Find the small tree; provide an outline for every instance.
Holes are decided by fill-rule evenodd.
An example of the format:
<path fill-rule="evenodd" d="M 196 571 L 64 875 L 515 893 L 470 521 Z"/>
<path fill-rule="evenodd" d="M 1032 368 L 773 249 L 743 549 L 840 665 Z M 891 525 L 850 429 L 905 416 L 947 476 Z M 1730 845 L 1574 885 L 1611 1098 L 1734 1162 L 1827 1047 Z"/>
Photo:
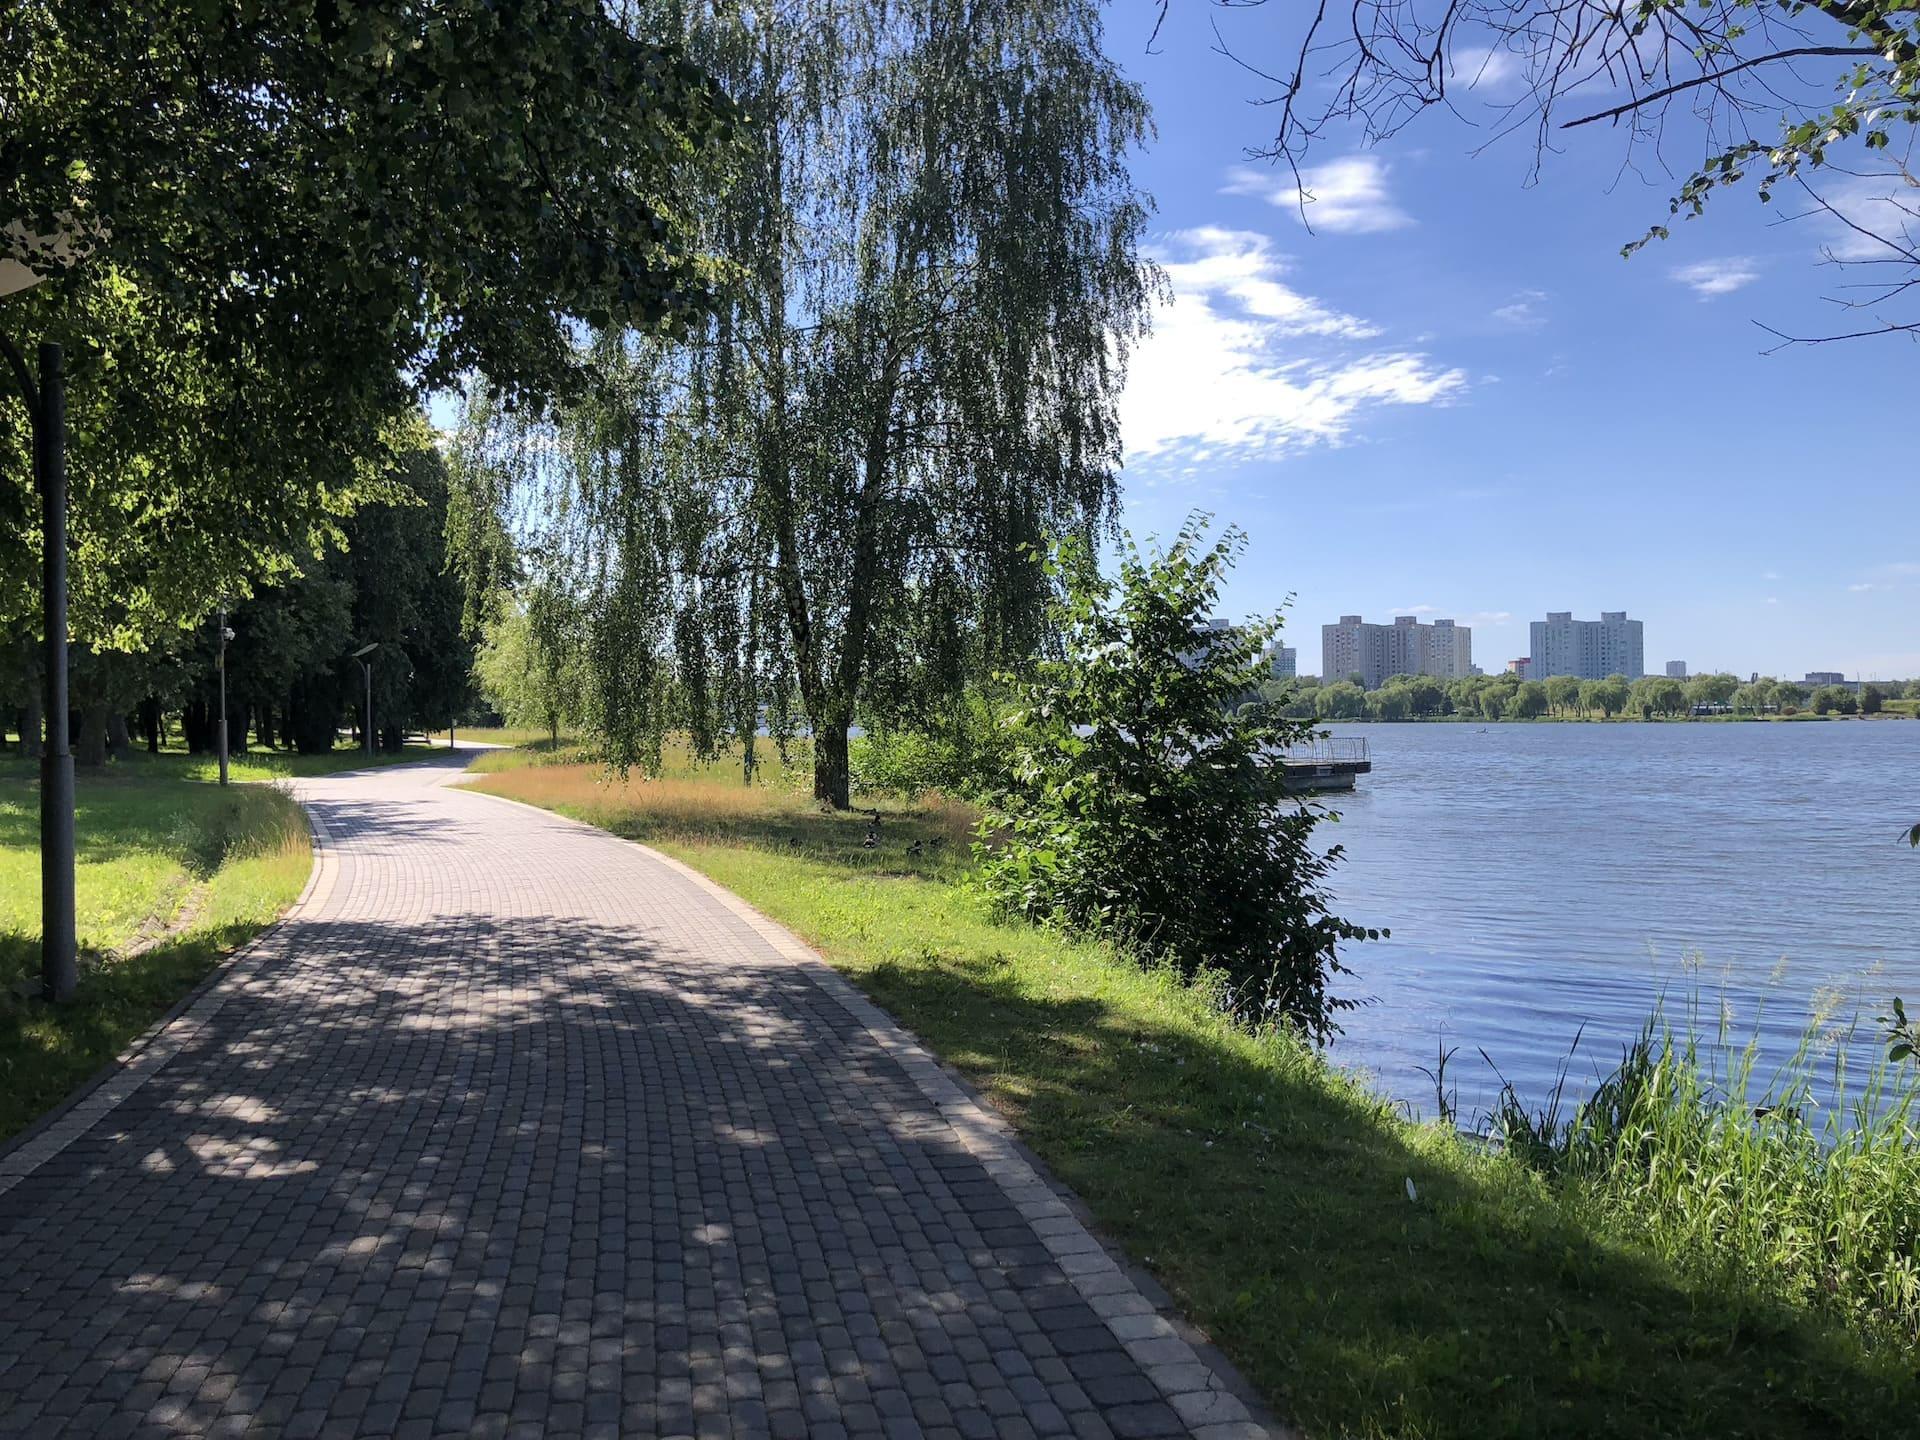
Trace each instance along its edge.
<path fill-rule="evenodd" d="M 1580 709 L 1580 697 L 1583 683 L 1576 677 L 1571 675 L 1556 675 L 1548 678 L 1543 682 L 1549 704 L 1556 713 L 1565 713 Z"/>
<path fill-rule="evenodd" d="M 1321 687 L 1315 694 L 1314 701 L 1315 714 L 1321 719 L 1336 720 L 1362 718 L 1366 711 L 1366 694 L 1357 683 L 1349 679 Z"/>
<path fill-rule="evenodd" d="M 550 596 L 537 592 L 529 604 L 504 599 L 485 625 L 473 666 L 483 694 L 511 726 L 548 728 L 552 743 L 557 746 L 560 726 L 580 723 L 584 712 L 585 680 L 580 670 L 579 646 L 566 622 L 563 606 Z"/>
<path fill-rule="evenodd" d="M 1625 710 L 1629 700 L 1630 690 L 1624 677 L 1614 675 L 1601 680 L 1583 682 L 1580 693 L 1582 708 L 1587 710 L 1598 709 L 1609 719 Z"/>
<path fill-rule="evenodd" d="M 1549 705 L 1549 690 L 1543 682 L 1527 681 L 1519 686 L 1508 703 L 1506 710 L 1507 716 L 1520 719 L 1535 719 L 1545 714 Z"/>
<path fill-rule="evenodd" d="M 1881 712 L 1885 698 L 1883 691 L 1877 685 L 1869 684 L 1863 687 L 1859 696 L 1859 709 L 1862 714 L 1876 714 Z"/>
<path fill-rule="evenodd" d="M 1143 960 L 1169 960 L 1190 976 L 1206 968 L 1225 973 L 1233 1011 L 1253 1024 L 1291 1022 L 1319 1043 L 1336 1034 L 1335 1014 L 1355 1003 L 1329 994 L 1339 942 L 1381 935 L 1332 915 L 1324 884 L 1342 852 L 1314 844 L 1313 831 L 1326 813 L 1287 794 L 1282 751 L 1314 733 L 1312 726 L 1239 701 L 1258 684 L 1262 649 L 1280 618 L 1220 631 L 1207 625 L 1224 578 L 1246 543 L 1236 530 L 1209 547 L 1195 518 L 1163 555 L 1125 546 L 1116 583 L 1100 578 L 1085 551 L 1072 546 L 1055 553 L 1066 596 L 1057 608 L 1064 653 L 1015 690 L 1009 787 L 988 812 L 976 850 L 986 891 L 1004 911 L 1111 938 Z"/>
<path fill-rule="evenodd" d="M 1858 709 L 1858 700 L 1850 689 L 1837 685 L 1822 686 L 1812 695 L 1812 708 L 1816 714 L 1826 715 L 1832 713 L 1851 715 Z"/>

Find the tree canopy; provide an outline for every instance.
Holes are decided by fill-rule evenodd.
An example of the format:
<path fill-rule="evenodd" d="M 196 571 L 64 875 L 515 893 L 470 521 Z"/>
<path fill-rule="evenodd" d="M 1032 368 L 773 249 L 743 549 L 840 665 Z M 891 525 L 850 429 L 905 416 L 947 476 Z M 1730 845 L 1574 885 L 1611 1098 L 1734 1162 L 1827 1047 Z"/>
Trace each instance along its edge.
<path fill-rule="evenodd" d="M 286 574 L 292 557 L 338 538 L 340 519 L 382 492 L 387 427 L 422 392 L 479 371 L 514 401 L 537 401 L 574 384 L 573 331 L 583 321 L 672 330 L 710 305 L 714 272 L 680 215 L 687 178 L 730 125 L 731 108 L 676 44 L 622 24 L 595 0 L 412 0 L 101 4 L 79 0 L 23 0 L 0 17 L 0 254 L 49 277 L 6 303 L 0 319 L 15 341 L 58 340 L 68 348 L 76 638 L 127 648 L 204 614 L 219 597 Z M 38 529 L 19 410 L 0 406 L 0 525 L 28 543 L 0 547 L 0 624 L 25 622 Z"/>
<path fill-rule="evenodd" d="M 596 724 L 615 764 L 654 764 L 669 716 L 688 725 L 697 749 L 753 730 L 766 709 L 796 692 L 813 731 L 818 796 L 842 807 L 849 802 L 847 732 L 863 708 L 883 720 L 952 699 L 964 674 L 984 675 L 996 655 L 1031 653 L 1042 631 L 1045 545 L 1062 534 L 1093 535 L 1112 518 L 1120 443 L 1114 409 L 1130 340 L 1143 325 L 1154 274 L 1136 252 L 1147 211 L 1125 168 L 1148 123 L 1144 100 L 1101 53 L 1099 7 L 1090 0 L 947 0 L 914 7 L 855 3 L 691 6 L 688 53 L 726 88 L 746 118 L 735 182 L 700 213 L 702 244 L 736 266 L 712 315 L 665 342 L 615 327 L 583 349 L 594 383 L 548 428 L 486 401 L 469 411 L 458 449 L 477 515 L 551 518 L 521 531 L 535 575 L 585 605 Z"/>

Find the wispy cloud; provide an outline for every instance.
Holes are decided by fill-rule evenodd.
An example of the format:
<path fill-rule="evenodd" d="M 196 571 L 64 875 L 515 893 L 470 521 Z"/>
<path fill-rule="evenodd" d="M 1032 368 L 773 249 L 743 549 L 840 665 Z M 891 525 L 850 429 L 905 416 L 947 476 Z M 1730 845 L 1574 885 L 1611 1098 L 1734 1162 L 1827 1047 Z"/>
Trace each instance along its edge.
<path fill-rule="evenodd" d="M 1461 623 L 1477 627 L 1492 628 L 1510 624 L 1513 620 L 1513 613 L 1505 611 L 1478 611 L 1459 617 Z"/>
<path fill-rule="evenodd" d="M 1896 561 L 1878 565 L 1869 569 L 1864 578 L 1847 586 L 1848 592 L 1857 593 L 1911 589 L 1920 579 L 1920 562 Z"/>
<path fill-rule="evenodd" d="M 1920 191 L 1897 175 L 1873 176 L 1868 174 L 1818 189 L 1817 193 L 1830 212 L 1824 217 L 1825 249 L 1841 260 L 1886 260 L 1899 255 L 1896 245 L 1911 249 L 1920 238 Z"/>
<path fill-rule="evenodd" d="M 1416 222 L 1394 202 L 1388 187 L 1389 166 L 1376 155 L 1353 155 L 1300 171 L 1300 184 L 1294 185 L 1291 173 L 1261 172 L 1241 166 L 1231 170 L 1223 193 L 1261 197 L 1273 205 L 1290 210 L 1309 227 L 1337 233 L 1373 233 L 1403 228 Z"/>
<path fill-rule="evenodd" d="M 1544 325 L 1547 319 L 1543 307 L 1548 298 L 1546 292 L 1535 289 L 1522 290 L 1511 302 L 1496 308 L 1492 313 L 1492 317 L 1503 324 L 1520 329 L 1537 329 Z"/>
<path fill-rule="evenodd" d="M 1758 263 L 1750 257 L 1736 256 L 1702 261 L 1674 268 L 1670 272 L 1670 278 L 1691 288 L 1701 300 L 1706 301 L 1734 292 L 1758 279 L 1761 273 Z"/>
<path fill-rule="evenodd" d="M 1381 333 L 1376 325 L 1323 304 L 1286 284 L 1286 263 L 1263 234 L 1211 227 L 1176 232 L 1154 249 L 1169 279 L 1173 300 L 1157 312 L 1153 331 L 1133 357 L 1122 407 L 1123 431 L 1131 464 L 1175 475 L 1196 473 L 1198 467 L 1273 458 L 1307 446 L 1340 444 L 1354 437 L 1369 412 L 1383 406 L 1442 404 L 1466 388 L 1464 371 L 1439 365 L 1420 352 L 1358 348 Z"/>
<path fill-rule="evenodd" d="M 1525 74 L 1522 58 L 1508 50 L 1484 47 L 1461 47 L 1450 54 L 1449 74 L 1450 82 L 1482 95 L 1495 95 L 1512 92 Z"/>

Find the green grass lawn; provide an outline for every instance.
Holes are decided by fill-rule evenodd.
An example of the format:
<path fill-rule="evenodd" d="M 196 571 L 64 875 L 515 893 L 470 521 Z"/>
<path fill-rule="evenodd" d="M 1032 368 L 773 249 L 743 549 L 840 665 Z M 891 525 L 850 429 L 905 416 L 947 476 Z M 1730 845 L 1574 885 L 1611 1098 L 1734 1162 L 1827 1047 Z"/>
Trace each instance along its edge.
<path fill-rule="evenodd" d="M 500 754 L 473 783 L 601 825 L 675 854 L 795 930 L 975 1084 L 1092 1209 L 1101 1227 L 1151 1270 L 1284 1416 L 1315 1437 L 1907 1436 L 1914 1432 L 1915 1352 L 1661 1257 L 1630 1216 L 1602 1210 L 1440 1127 L 1412 1123 L 1299 1043 L 1234 1029 L 1192 988 L 1128 964 L 1103 947 L 992 920 L 964 884 L 967 814 L 957 805 L 882 803 L 881 845 L 863 850 L 866 817 L 823 814 L 790 776 L 748 791 L 733 772 L 675 765 L 663 781 L 604 782 L 595 769 Z"/>
<path fill-rule="evenodd" d="M 0 759 L 0 1141 L 14 1134 L 65 1097 L 184 995 L 219 959 L 275 918 L 298 895 L 311 869 L 310 841 L 303 813 L 286 793 L 267 785 L 217 787 L 196 758 L 141 755 L 76 780 L 77 921 L 84 966 L 79 994 L 57 1008 L 38 999 L 40 900 L 37 779 L 33 762 Z M 253 760 L 235 775 L 268 777 L 269 768 Z"/>

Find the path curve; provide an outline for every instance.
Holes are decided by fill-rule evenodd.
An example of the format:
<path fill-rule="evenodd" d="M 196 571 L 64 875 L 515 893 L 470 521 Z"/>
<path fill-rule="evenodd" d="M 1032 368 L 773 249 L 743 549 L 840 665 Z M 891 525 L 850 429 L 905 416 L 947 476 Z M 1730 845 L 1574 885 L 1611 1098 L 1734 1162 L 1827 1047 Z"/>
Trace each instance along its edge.
<path fill-rule="evenodd" d="M 286 922 L 247 949 L 118 1072 L 64 1115 L 0 1156 L 0 1434 L 25 1436 L 774 1437 L 1264 1436 L 1244 1407 L 1023 1159 L 1004 1131 L 903 1032 L 788 934 L 684 866 L 597 830 L 456 788 L 454 759 L 300 782 L 321 843 L 314 879 Z"/>

